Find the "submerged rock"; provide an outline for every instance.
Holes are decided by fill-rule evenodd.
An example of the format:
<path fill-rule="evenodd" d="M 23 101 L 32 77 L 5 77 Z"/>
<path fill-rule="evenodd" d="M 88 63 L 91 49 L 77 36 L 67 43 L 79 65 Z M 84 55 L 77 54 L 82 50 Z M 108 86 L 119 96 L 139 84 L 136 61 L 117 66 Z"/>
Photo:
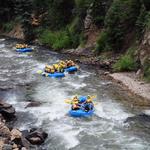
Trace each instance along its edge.
<path fill-rule="evenodd" d="M 125 121 L 125 123 L 129 122 L 133 122 L 134 121 L 135 122 L 139 121 L 137 122 L 146 123 L 150 123 L 150 115 L 148 115 L 143 113 L 132 117 L 128 117 Z"/>
<path fill-rule="evenodd" d="M 27 105 L 25 108 L 32 107 L 37 107 L 41 105 L 42 103 L 41 102 L 37 102 L 33 101 L 34 102 L 31 102 L 28 104 Z"/>

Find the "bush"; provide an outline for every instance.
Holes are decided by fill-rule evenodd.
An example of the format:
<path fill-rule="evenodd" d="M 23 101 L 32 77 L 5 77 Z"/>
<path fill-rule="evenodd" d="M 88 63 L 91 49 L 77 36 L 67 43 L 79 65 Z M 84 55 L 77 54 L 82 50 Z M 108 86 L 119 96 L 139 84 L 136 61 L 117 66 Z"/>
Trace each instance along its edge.
<path fill-rule="evenodd" d="M 96 49 L 95 49 L 97 53 L 99 53 L 103 51 L 105 51 L 107 46 L 106 47 L 107 43 L 107 37 L 108 39 L 107 34 L 104 30 L 101 34 L 100 32 L 100 36 L 98 38 L 97 42 Z"/>
<path fill-rule="evenodd" d="M 112 2 L 112 0 L 94 0 L 93 3 L 92 8 L 91 6 L 92 10 L 91 15 L 92 15 L 94 24 L 98 26 L 103 26 L 104 24 L 104 22 L 105 16 Z"/>
<path fill-rule="evenodd" d="M 16 23 L 12 21 L 4 24 L 3 25 L 3 29 L 5 32 L 9 32 L 14 28 L 15 24 Z"/>
<path fill-rule="evenodd" d="M 129 55 L 125 55 L 121 57 L 116 64 L 115 63 L 113 67 L 115 71 L 131 71 L 135 70 L 137 66 L 133 58 L 134 57 L 132 57 Z"/>
<path fill-rule="evenodd" d="M 48 30 L 44 30 L 40 37 L 39 37 L 41 42 L 44 44 L 46 44 L 54 49 L 59 49 L 57 50 L 64 48 L 69 48 L 71 44 L 71 40 L 70 37 L 66 31 L 62 31 L 52 32 Z"/>
<path fill-rule="evenodd" d="M 150 59 L 148 62 L 147 60 L 144 64 L 144 78 L 148 81 L 150 82 Z"/>
<path fill-rule="evenodd" d="M 135 24 L 135 23 L 140 12 L 140 9 L 141 5 L 139 1 L 140 0 L 114 0 L 105 17 L 105 35 L 107 35 L 107 41 L 103 39 L 105 39 L 104 36 L 101 37 L 102 39 L 99 39 L 97 45 L 98 43 L 98 47 L 104 47 L 103 49 L 108 49 L 105 46 L 109 47 L 109 50 L 111 50 L 118 51 L 122 49 L 123 43 L 125 38 L 127 34 L 133 31 Z"/>
<path fill-rule="evenodd" d="M 148 70 L 145 70 L 144 75 L 145 79 L 150 82 L 150 66 Z"/>

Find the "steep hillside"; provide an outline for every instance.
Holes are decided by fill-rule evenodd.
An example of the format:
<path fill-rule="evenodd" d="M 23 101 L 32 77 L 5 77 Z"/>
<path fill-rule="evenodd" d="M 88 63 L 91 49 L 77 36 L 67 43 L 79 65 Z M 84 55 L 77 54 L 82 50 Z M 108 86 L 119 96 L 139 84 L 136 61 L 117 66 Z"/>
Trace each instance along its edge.
<path fill-rule="evenodd" d="M 18 29 L 25 34 L 20 36 L 25 38 L 26 42 L 30 42 L 36 39 L 42 43 L 56 50 L 66 49 L 70 49 L 74 48 L 76 50 L 77 47 L 91 47 L 91 51 L 99 55 L 109 52 L 121 57 L 113 67 L 115 71 L 136 71 L 140 69 L 142 73 L 146 79 L 150 80 L 150 64 L 149 60 L 150 56 L 150 50 L 149 46 L 150 42 L 150 0 L 68 0 L 44 0 L 46 1 L 38 0 L 2 0 L 0 3 L 0 17 L 1 21 L 0 25 L 1 31 L 6 32 L 12 31 L 11 34 L 18 36 L 18 31 L 15 31 L 14 27 L 18 26 L 18 24 L 22 26 L 22 30 Z"/>

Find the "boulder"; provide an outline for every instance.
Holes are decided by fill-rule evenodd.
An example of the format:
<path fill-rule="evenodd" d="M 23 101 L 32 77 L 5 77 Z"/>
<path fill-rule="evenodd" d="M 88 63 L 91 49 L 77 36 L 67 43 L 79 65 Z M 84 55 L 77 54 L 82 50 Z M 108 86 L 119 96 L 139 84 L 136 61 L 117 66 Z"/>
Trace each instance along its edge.
<path fill-rule="evenodd" d="M 3 148 L 4 144 L 4 140 L 0 139 L 0 150 Z"/>
<path fill-rule="evenodd" d="M 11 133 L 8 127 L 2 122 L 0 122 L 0 136 L 5 138 L 10 139 L 11 135 Z"/>
<path fill-rule="evenodd" d="M 41 129 L 36 129 L 34 128 L 30 130 L 29 134 L 25 137 L 30 143 L 34 145 L 38 145 L 44 143 L 45 139 L 47 138 L 48 134 Z"/>
<path fill-rule="evenodd" d="M 17 129 L 13 129 L 11 132 L 11 141 L 15 144 L 19 146 L 17 147 L 24 147 L 28 149 L 29 149 L 30 145 L 28 141 L 24 138 L 22 132 L 21 132 Z"/>
<path fill-rule="evenodd" d="M 11 132 L 11 139 L 12 141 L 16 139 L 21 139 L 22 135 L 22 133 L 17 129 L 13 129 Z"/>
<path fill-rule="evenodd" d="M 5 119 L 8 120 L 15 117 L 15 109 L 12 107 L 13 106 L 2 101 L 0 101 L 0 112 Z"/>
<path fill-rule="evenodd" d="M 22 137 L 21 140 L 21 146 L 27 149 L 28 150 L 29 150 L 30 146 L 30 144 L 28 140 L 24 137 Z"/>
<path fill-rule="evenodd" d="M 24 108 L 33 107 L 37 107 L 41 105 L 41 102 L 37 102 L 33 101 L 33 102 L 28 103 L 26 107 Z"/>
<path fill-rule="evenodd" d="M 30 143 L 34 145 L 39 145 L 43 143 L 44 141 L 40 139 L 42 138 L 39 137 L 33 137 L 29 138 Z"/>
<path fill-rule="evenodd" d="M 144 123 L 145 122 L 150 123 L 150 116 L 146 114 L 143 113 L 132 117 L 128 117 L 125 121 L 125 123 L 130 122 L 134 122 L 132 121 L 137 122 L 137 121 L 140 122 Z"/>

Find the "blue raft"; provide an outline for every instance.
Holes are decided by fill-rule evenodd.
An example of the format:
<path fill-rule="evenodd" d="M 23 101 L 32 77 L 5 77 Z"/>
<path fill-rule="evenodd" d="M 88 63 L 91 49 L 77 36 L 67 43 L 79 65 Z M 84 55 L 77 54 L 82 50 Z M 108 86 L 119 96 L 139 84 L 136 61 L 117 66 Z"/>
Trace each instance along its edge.
<path fill-rule="evenodd" d="M 30 48 L 17 48 L 16 51 L 19 52 L 30 52 L 34 49 Z"/>
<path fill-rule="evenodd" d="M 52 74 L 50 73 L 44 73 L 41 75 L 50 77 L 55 78 L 60 78 L 65 77 L 65 74 L 64 73 L 60 73 L 56 72 Z"/>
<path fill-rule="evenodd" d="M 81 109 L 75 110 L 71 110 L 69 111 L 69 115 L 73 117 L 88 117 L 93 115 L 94 111 L 94 107 L 92 107 L 92 109 L 88 111 L 85 111 L 81 106 Z M 87 100 L 87 97 L 85 96 L 80 96 L 79 99 L 80 102 L 83 102 Z"/>
<path fill-rule="evenodd" d="M 66 68 L 65 71 L 66 72 L 72 72 L 77 71 L 77 67 L 75 66 L 71 66 L 73 67 Z"/>
<path fill-rule="evenodd" d="M 73 117 L 88 117 L 93 115 L 94 111 L 94 109 L 86 112 L 87 111 L 85 111 L 81 109 L 77 110 L 71 110 L 69 111 L 69 115 Z"/>

